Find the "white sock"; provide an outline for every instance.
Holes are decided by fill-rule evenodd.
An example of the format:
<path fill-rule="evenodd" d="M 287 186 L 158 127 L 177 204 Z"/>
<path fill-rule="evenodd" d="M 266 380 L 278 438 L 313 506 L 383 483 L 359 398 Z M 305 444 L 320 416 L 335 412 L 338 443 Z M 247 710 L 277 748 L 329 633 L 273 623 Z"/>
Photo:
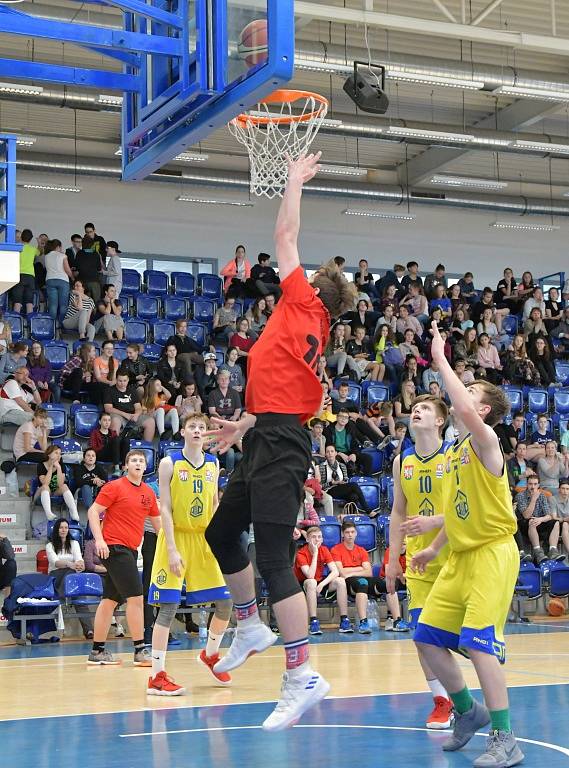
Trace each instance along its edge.
<path fill-rule="evenodd" d="M 212 633 L 211 628 L 208 633 L 208 638 L 205 651 L 207 657 L 210 657 L 218 653 L 222 639 L 223 639 L 223 633 L 217 635 Z"/>
<path fill-rule="evenodd" d="M 74 497 L 70 490 L 66 490 L 63 494 L 63 499 L 70 513 L 71 518 L 75 521 L 79 521 L 79 516 L 77 508 Z"/>
<path fill-rule="evenodd" d="M 166 651 L 152 649 L 152 677 L 154 677 L 161 672 L 165 671 L 165 665 Z"/>
<path fill-rule="evenodd" d="M 56 519 L 51 509 L 51 499 L 49 491 L 43 490 L 40 494 L 40 499 L 42 507 L 45 513 L 48 520 Z"/>
<path fill-rule="evenodd" d="M 310 664 L 310 660 L 308 660 L 297 667 L 290 669 L 286 670 L 290 679 L 295 679 L 314 673 Z"/>
<path fill-rule="evenodd" d="M 437 678 L 430 680 L 426 680 L 432 693 L 433 697 L 440 697 L 444 698 L 448 700 L 450 698 L 446 690 Z"/>

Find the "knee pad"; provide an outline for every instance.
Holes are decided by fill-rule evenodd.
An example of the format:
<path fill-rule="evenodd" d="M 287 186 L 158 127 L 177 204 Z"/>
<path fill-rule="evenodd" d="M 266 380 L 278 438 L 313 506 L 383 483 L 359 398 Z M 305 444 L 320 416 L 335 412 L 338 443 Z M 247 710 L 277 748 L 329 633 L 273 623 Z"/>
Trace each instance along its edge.
<path fill-rule="evenodd" d="M 163 627 L 170 628 L 176 615 L 178 609 L 178 605 L 173 603 L 169 603 L 165 604 L 161 604 L 156 619 L 156 624 Z"/>
<path fill-rule="evenodd" d="M 292 569 L 288 562 L 284 563 L 276 563 L 265 560 L 260 561 L 258 556 L 257 565 L 260 573 L 267 587 L 271 603 L 274 604 L 294 595 L 303 592 L 294 574 Z"/>
<path fill-rule="evenodd" d="M 214 616 L 219 619 L 223 621 L 229 621 L 231 614 L 233 603 L 231 599 L 222 599 L 215 601 L 215 609 Z"/>
<path fill-rule="evenodd" d="M 246 568 L 250 561 L 240 545 L 231 539 L 224 533 L 223 526 L 216 522 L 215 517 L 210 523 L 205 532 L 205 538 L 219 564 L 222 573 L 231 574 L 236 573 Z"/>
<path fill-rule="evenodd" d="M 354 581 L 352 584 L 352 588 L 354 592 L 359 593 L 366 593 L 367 595 L 368 589 L 368 580 L 364 577 L 354 577 Z"/>

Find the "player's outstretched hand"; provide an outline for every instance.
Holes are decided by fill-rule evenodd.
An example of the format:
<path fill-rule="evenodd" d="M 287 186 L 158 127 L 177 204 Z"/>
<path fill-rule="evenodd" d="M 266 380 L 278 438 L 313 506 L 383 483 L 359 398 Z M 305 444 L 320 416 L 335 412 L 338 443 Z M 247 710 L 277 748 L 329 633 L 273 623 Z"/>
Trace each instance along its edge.
<path fill-rule="evenodd" d="M 426 516 L 418 515 L 407 519 L 404 523 L 401 524 L 400 528 L 404 535 L 404 536 L 411 537 L 421 535 L 437 527 L 436 522 L 433 516 Z"/>
<path fill-rule="evenodd" d="M 181 556 L 179 552 L 176 550 L 168 554 L 168 563 L 169 569 L 171 573 L 178 577 L 182 577 L 184 570 L 184 564 Z"/>
<path fill-rule="evenodd" d="M 288 167 L 288 178 L 289 182 L 298 182 L 304 184 L 309 181 L 315 176 L 319 169 L 318 164 L 322 154 L 320 151 L 316 153 L 307 155 L 303 154 L 296 160 L 293 160 L 287 155 Z"/>
<path fill-rule="evenodd" d="M 398 558 L 394 558 L 392 563 L 391 558 L 385 567 L 385 576 L 387 592 L 390 594 L 394 594 L 396 590 L 396 580 L 404 581 L 404 576 L 402 568 Z"/>
<path fill-rule="evenodd" d="M 424 574 L 428 563 L 430 562 L 436 557 L 437 553 L 433 547 L 427 547 L 414 555 L 411 560 L 410 566 L 411 570 L 420 574 Z"/>
<path fill-rule="evenodd" d="M 437 322 L 433 321 L 431 325 L 431 331 L 433 338 L 431 345 L 431 357 L 438 363 L 442 362 L 445 359 L 444 350 L 445 343 L 440 334 Z"/>
<path fill-rule="evenodd" d="M 204 436 L 211 439 L 214 443 L 209 450 L 222 455 L 226 453 L 232 445 L 240 440 L 246 430 L 243 429 L 243 422 L 237 422 L 224 420 L 213 416 L 210 421 L 211 425 L 215 428 L 204 433 Z"/>

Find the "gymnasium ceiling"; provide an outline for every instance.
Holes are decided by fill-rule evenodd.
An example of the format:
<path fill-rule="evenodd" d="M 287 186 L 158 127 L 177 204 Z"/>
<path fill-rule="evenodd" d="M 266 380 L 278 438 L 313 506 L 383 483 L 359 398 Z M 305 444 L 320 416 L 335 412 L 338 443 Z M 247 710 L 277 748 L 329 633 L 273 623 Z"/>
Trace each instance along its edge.
<path fill-rule="evenodd" d="M 357 183 L 410 186 L 415 190 L 444 191 L 445 186 L 431 183 L 432 174 L 498 180 L 508 185 L 490 194 L 550 199 L 569 205 L 569 4 L 566 0 L 358 0 L 307 0 L 297 3 L 297 60 L 304 64 L 297 70 L 291 87 L 321 92 L 331 101 L 331 117 L 346 127 L 322 135 L 317 141 L 327 163 L 365 168 L 369 174 Z M 71 107 L 62 97 L 45 104 L 29 97 L 2 95 L 0 103 L 0 130 L 35 137 L 35 143 L 18 153 L 29 169 L 37 162 L 67 163 L 111 169 L 119 166 L 120 112 Z M 361 113 L 341 89 L 348 71 L 307 71 L 312 61 L 325 70 L 331 61 L 349 66 L 354 58 L 367 58 L 364 19 L 372 60 L 395 68 L 386 85 L 391 105 L 383 117 Z M 112 68 L 109 60 L 70 44 L 0 35 L 0 57 Z M 16 8 L 38 16 L 120 26 L 120 13 L 109 7 L 63 0 L 26 0 Z M 201 150 L 209 155 L 208 163 L 200 163 L 200 170 L 247 172 L 248 163 L 241 148 L 224 128 L 201 143 Z M 384 135 L 391 126 L 469 134 L 473 131 L 488 138 L 488 145 L 453 144 L 441 139 L 400 137 L 396 140 L 362 136 L 363 128 L 383 128 Z M 470 80 L 485 72 L 481 89 L 477 90 L 398 80 L 395 69 L 404 67 L 425 77 L 470 72 Z M 538 93 L 563 90 L 554 100 L 499 93 L 499 81 L 507 84 L 521 83 L 539 88 Z M 560 152 L 517 150 L 512 146 L 521 130 L 524 140 L 558 144 Z M 188 164 L 173 162 L 167 167 L 184 172 Z M 63 94 L 58 86 L 44 86 L 53 94 Z M 491 145 L 494 138 L 501 138 L 505 146 Z"/>

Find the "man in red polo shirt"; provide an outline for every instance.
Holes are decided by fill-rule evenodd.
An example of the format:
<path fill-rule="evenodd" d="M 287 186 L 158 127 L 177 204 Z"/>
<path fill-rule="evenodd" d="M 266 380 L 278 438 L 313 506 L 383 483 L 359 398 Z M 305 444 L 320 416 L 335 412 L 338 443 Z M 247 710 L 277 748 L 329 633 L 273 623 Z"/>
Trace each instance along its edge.
<path fill-rule="evenodd" d="M 262 723 L 265 730 L 281 730 L 294 724 L 308 708 L 319 702 L 329 691 L 329 684 L 309 666 L 306 602 L 289 561 L 289 548 L 311 459 L 311 441 L 302 424 L 322 408 L 322 389 L 315 373 L 318 361 L 329 335 L 330 320 L 353 308 L 356 290 L 332 263 L 321 268 L 309 284 L 300 265 L 297 242 L 300 225 L 300 205 L 303 185 L 318 172 L 319 153 L 289 162 L 288 180 L 276 223 L 275 242 L 282 295 L 261 336 L 249 353 L 246 400 L 247 417 L 238 422 L 211 421 L 219 428 L 213 433 L 221 453 L 245 435 L 244 458 L 232 475 L 221 502 L 206 532 L 206 538 L 219 563 L 233 598 L 237 621 L 237 629 L 230 649 L 215 667 L 215 672 L 225 672 L 240 666 L 251 654 L 263 651 L 275 642 L 276 636 L 260 621 L 255 598 L 253 569 L 239 542 L 240 534 L 253 523 L 255 538 L 257 567 L 267 586 L 285 648 L 286 664 L 281 698 L 274 712 Z"/>
<path fill-rule="evenodd" d="M 107 572 L 104 578 L 103 597 L 97 608 L 94 624 L 94 640 L 88 663 L 92 665 L 108 665 L 121 663 L 104 647 L 114 612 L 118 604 L 126 601 L 126 615 L 134 646 L 134 665 L 143 667 L 152 666 L 151 656 L 144 644 L 143 587 L 137 564 L 137 549 L 143 537 L 145 519 L 149 516 L 156 533 L 160 530 L 160 517 L 155 492 L 141 480 L 146 467 L 145 454 L 139 450 L 130 450 L 125 459 L 126 476 L 106 484 L 100 490 L 95 501 L 88 511 L 89 524 L 94 537 L 97 556 L 104 561 Z M 104 514 L 102 528 L 100 520 Z"/>

